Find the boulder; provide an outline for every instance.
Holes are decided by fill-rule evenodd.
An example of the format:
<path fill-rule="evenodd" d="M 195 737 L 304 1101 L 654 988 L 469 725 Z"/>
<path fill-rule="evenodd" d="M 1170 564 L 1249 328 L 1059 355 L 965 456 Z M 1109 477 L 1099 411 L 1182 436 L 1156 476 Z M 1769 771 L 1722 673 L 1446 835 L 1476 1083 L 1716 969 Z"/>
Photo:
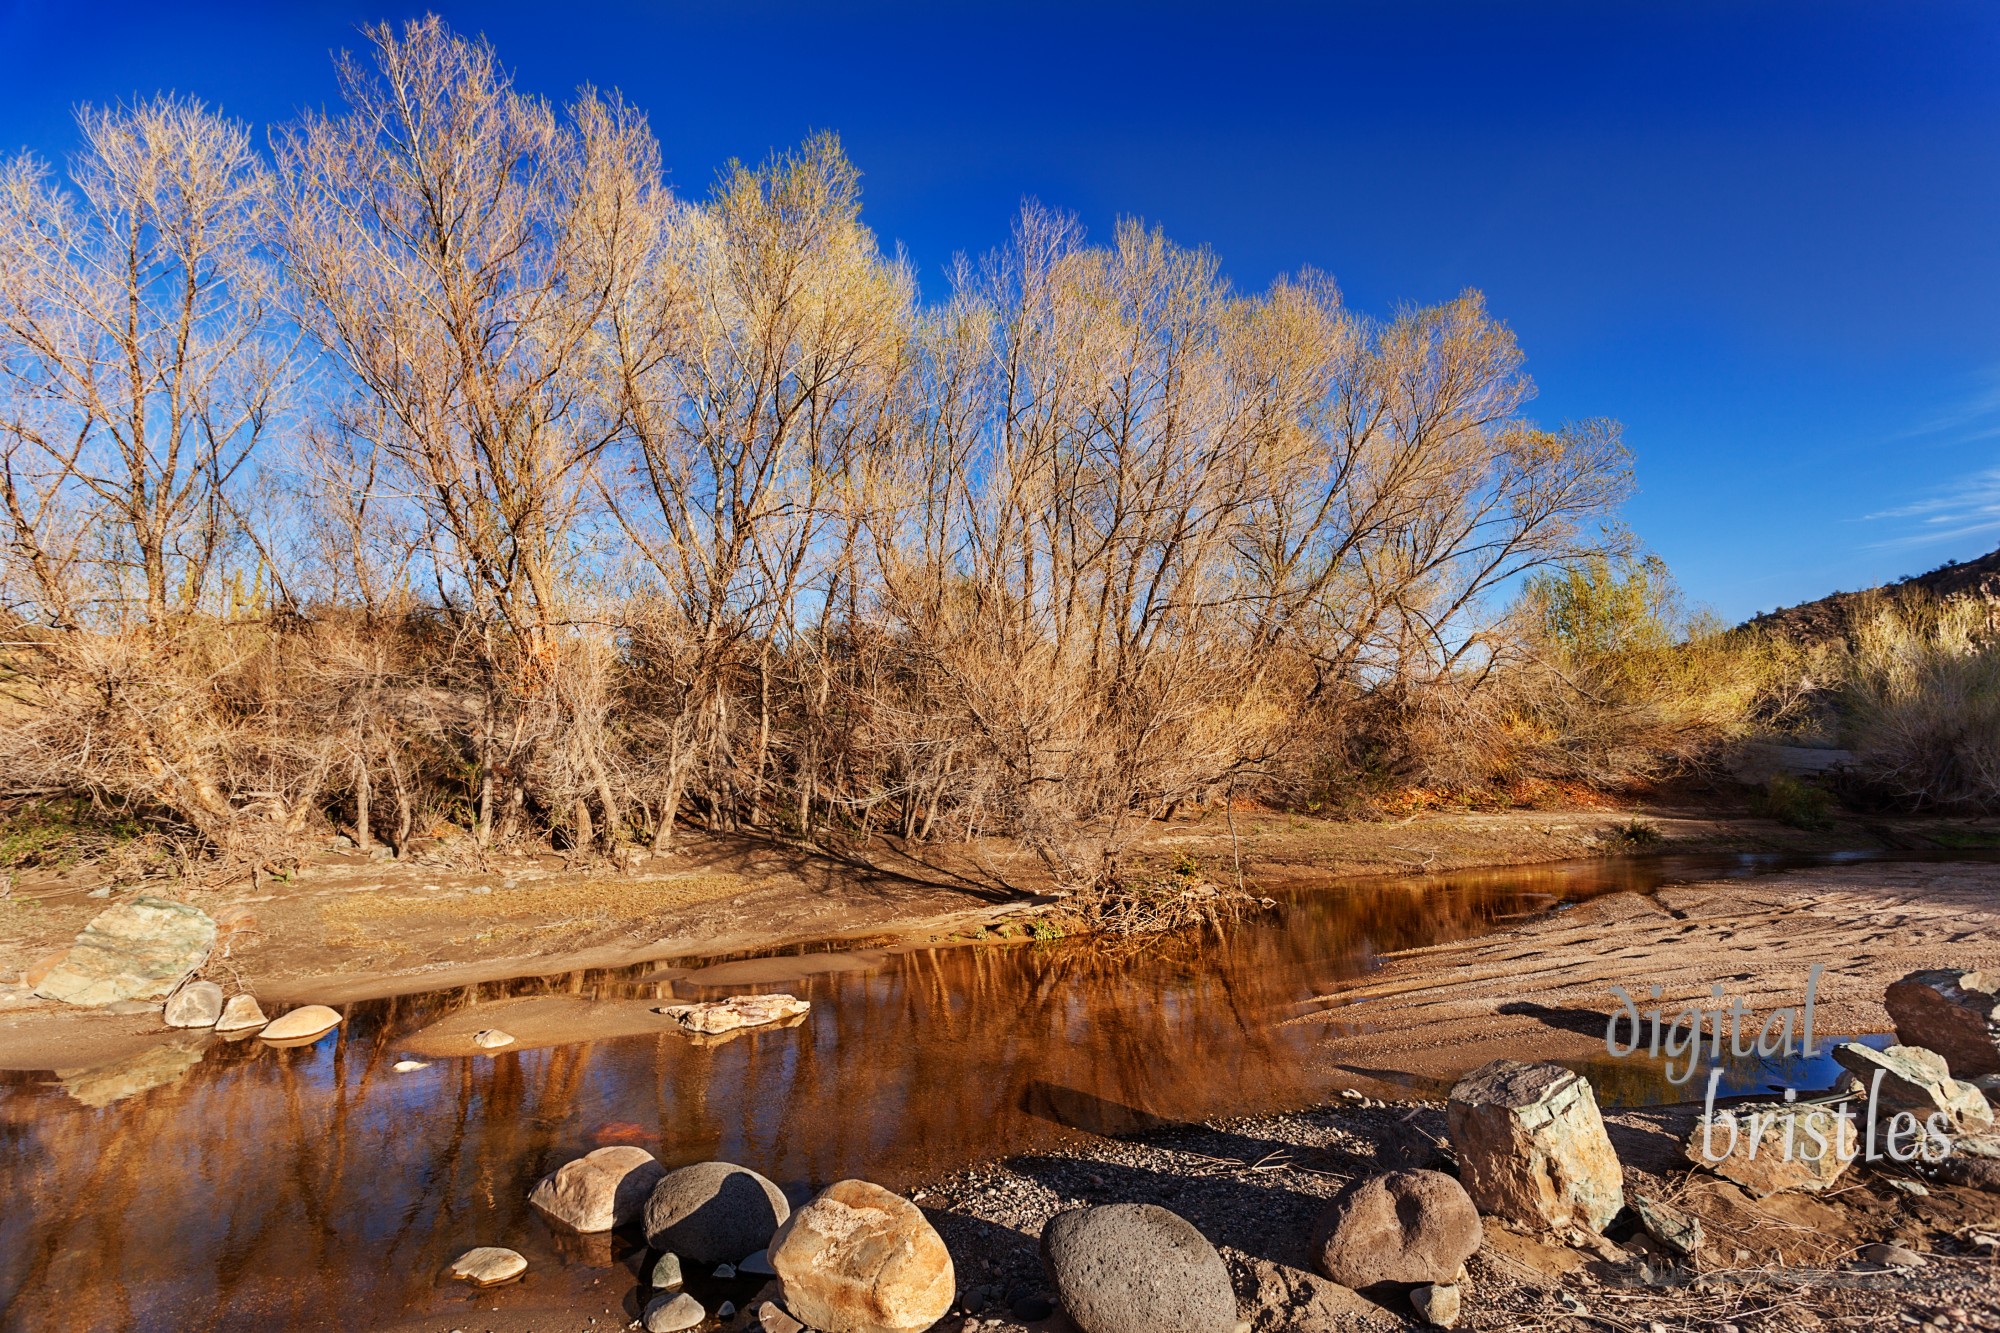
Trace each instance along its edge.
<path fill-rule="evenodd" d="M 642 1320 L 647 1333 L 677 1333 L 698 1327 L 707 1317 L 706 1309 L 691 1295 L 680 1293 L 656 1297 L 645 1308 Z"/>
<path fill-rule="evenodd" d="M 1662 1201 L 1642 1195 L 1633 1195 L 1630 1200 L 1632 1209 L 1644 1231 L 1664 1248 L 1684 1257 L 1692 1257 L 1699 1251 L 1705 1239 L 1701 1222 L 1697 1217 Z"/>
<path fill-rule="evenodd" d="M 1954 1136 L 1979 1133 L 1992 1128 L 1995 1116 L 1983 1092 L 1972 1084 L 1952 1078 L 1944 1056 L 1922 1047 L 1895 1045 L 1879 1051 L 1857 1042 L 1838 1044 L 1832 1053 L 1837 1063 L 1860 1080 L 1869 1099 L 1871 1117 L 1884 1123 L 1898 1112 L 1910 1112 L 1920 1124 L 1939 1111 L 1947 1115 Z"/>
<path fill-rule="evenodd" d="M 831 1186 L 791 1215 L 771 1241 L 768 1260 L 776 1271 L 788 1310 L 809 1326 L 824 1333 L 909 1333 L 928 1328 L 949 1311 L 955 1294 L 955 1268 L 942 1240 L 916 1205 L 870 1182 L 846 1179 Z"/>
<path fill-rule="evenodd" d="M 1077 1208 L 1054 1216 L 1044 1228 L 1041 1241 L 1042 1260 L 1064 1310 L 1083 1333 L 1232 1333 L 1238 1320 L 1235 1297 L 1227 1269 L 1213 1245 L 1189 1222 L 1167 1209 L 1146 1203 Z"/>
<path fill-rule="evenodd" d="M 1853 1120 L 1826 1106 L 1768 1103 L 1738 1106 L 1699 1117 L 1685 1149 L 1690 1160 L 1741 1186 L 1756 1198 L 1790 1190 L 1818 1193 L 1832 1184 L 1855 1158 L 1859 1140 Z"/>
<path fill-rule="evenodd" d="M 167 1026 L 178 1028 L 216 1028 L 223 1009 L 224 999 L 221 987 L 214 982 L 194 981 L 183 985 L 167 999 L 163 1012 L 163 1020 Z"/>
<path fill-rule="evenodd" d="M 1335 1329 L 1345 1333 L 1403 1333 L 1407 1321 L 1351 1290 L 1309 1271 L 1234 1250 L 1226 1260 L 1238 1274 L 1238 1290 L 1244 1294 L 1243 1316 L 1258 1333 L 1326 1333 Z"/>
<path fill-rule="evenodd" d="M 86 1007 L 100 1007 L 122 1001 L 162 999 L 206 961 L 216 938 L 216 923 L 200 910 L 178 901 L 143 895 L 105 910 L 90 921 L 64 956 L 40 978 L 34 992 L 41 997 Z"/>
<path fill-rule="evenodd" d="M 644 1209 L 644 1227 L 649 1245 L 701 1264 L 733 1262 L 770 1245 L 775 1231 L 790 1216 L 790 1206 L 776 1185 L 754 1171 L 728 1163 L 712 1161 L 690 1165 L 667 1173 L 654 1187 Z"/>
<path fill-rule="evenodd" d="M 341 1015 L 333 1009 L 320 1005 L 307 1005 L 287 1012 L 265 1026 L 259 1035 L 265 1041 L 294 1041 L 315 1038 L 331 1030 L 343 1021 Z"/>
<path fill-rule="evenodd" d="M 1448 1133 L 1457 1155 L 1463 1184 L 1479 1209 L 1540 1230 L 1572 1226 L 1599 1233 L 1624 1206 L 1622 1173 L 1588 1080 L 1560 1066 L 1497 1060 L 1468 1075 L 1453 1088 L 1447 1112 Z"/>
<path fill-rule="evenodd" d="M 1951 1074 L 1962 1081 L 2000 1072 L 2000 1020 L 1996 1020 L 1995 1009 L 2000 1003 L 2000 975 L 1952 969 L 1916 971 L 1889 985 L 1883 998 L 1901 1044 L 1933 1050 L 1944 1058 Z"/>
<path fill-rule="evenodd" d="M 218 1031 L 239 1031 L 251 1028 L 263 1028 L 268 1021 L 256 999 L 249 994 L 239 994 L 228 999 L 215 1026 Z"/>
<path fill-rule="evenodd" d="M 600 1148 L 567 1163 L 539 1182 L 529 1197 L 529 1203 L 551 1221 L 580 1233 L 604 1232 L 636 1220 L 644 1210 L 653 1188 L 666 1173 L 664 1167 L 645 1149 L 623 1145 Z"/>
<path fill-rule="evenodd" d="M 1482 1243 L 1482 1227 L 1477 1209 L 1461 1182 L 1446 1174 L 1430 1170 L 1404 1170 L 1373 1176 L 1354 1182 L 1332 1200 L 1316 1223 L 1311 1243 L 1315 1268 L 1337 1283 L 1359 1291 L 1383 1283 L 1448 1283 Z"/>
<path fill-rule="evenodd" d="M 453 1278 L 470 1282 L 477 1287 L 493 1286 L 518 1278 L 528 1267 L 526 1259 L 513 1250 L 499 1247 L 478 1247 L 463 1254 L 453 1263 L 449 1271 Z"/>
<path fill-rule="evenodd" d="M 1455 1327 L 1461 1312 L 1461 1294 L 1458 1286 L 1450 1282 L 1420 1286 L 1411 1292 L 1411 1304 L 1417 1315 L 1429 1325 L 1445 1328 Z"/>
<path fill-rule="evenodd" d="M 671 1018 L 685 1031 L 708 1035 L 784 1021 L 805 1014 L 811 1003 L 786 994 L 732 997 L 722 1000 L 661 1007 L 655 1011 Z"/>

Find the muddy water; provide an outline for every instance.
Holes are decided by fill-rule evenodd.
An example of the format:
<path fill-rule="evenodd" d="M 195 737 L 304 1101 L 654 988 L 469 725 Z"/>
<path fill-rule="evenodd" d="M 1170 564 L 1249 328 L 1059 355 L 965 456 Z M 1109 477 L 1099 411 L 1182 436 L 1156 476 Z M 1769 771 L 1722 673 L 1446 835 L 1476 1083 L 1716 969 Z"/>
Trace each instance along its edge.
<path fill-rule="evenodd" d="M 634 1316 L 634 1238 L 560 1239 L 524 1202 L 538 1176 L 595 1145 L 638 1142 L 672 1165 L 718 1156 L 756 1167 L 800 1199 L 831 1180 L 859 1174 L 895 1187 L 970 1160 L 1154 1124 L 1299 1106 L 1332 1093 L 1328 1063 L 1310 1058 L 1323 1030 L 1278 1022 L 1389 951 L 1466 937 L 1595 893 L 1809 864 L 1796 858 L 1685 857 L 1608 861 L 1351 884 L 1283 895 L 1279 911 L 1228 930 L 1124 951 L 1079 941 L 806 958 L 689 976 L 645 968 L 530 979 L 347 1006 L 348 1023 L 318 1043 L 295 1049 L 191 1037 L 115 1067 L 0 1076 L 0 1329 L 475 1327 L 510 1318 L 517 1327 L 618 1327 Z M 703 1047 L 676 1035 L 628 1037 L 434 1062 L 414 1073 L 392 1072 L 411 1033 L 470 1005 L 523 994 L 708 998 L 732 989 L 788 989 L 815 1004 L 805 1024 Z M 512 1246 L 532 1262 L 525 1282 L 478 1296 L 437 1279 L 454 1256 L 480 1243 Z M 1747 1090 L 1784 1070 L 1736 1069 L 1730 1083 Z"/>

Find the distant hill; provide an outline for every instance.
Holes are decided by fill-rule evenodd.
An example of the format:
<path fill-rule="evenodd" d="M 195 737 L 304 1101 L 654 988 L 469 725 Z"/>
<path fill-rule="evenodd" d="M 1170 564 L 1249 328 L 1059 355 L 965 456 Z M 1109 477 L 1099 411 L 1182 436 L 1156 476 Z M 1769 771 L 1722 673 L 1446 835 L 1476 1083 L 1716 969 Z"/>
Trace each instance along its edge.
<path fill-rule="evenodd" d="M 1892 599 L 1913 594 L 1942 599 L 1970 596 L 2000 604 L 2000 549 L 1971 561 L 1949 563 L 1925 573 L 1876 588 L 1853 592 L 1837 592 L 1816 600 L 1753 617 L 1745 627 L 1761 628 L 1805 643 L 1848 638 L 1854 614 L 1873 601 L 1885 597 Z"/>

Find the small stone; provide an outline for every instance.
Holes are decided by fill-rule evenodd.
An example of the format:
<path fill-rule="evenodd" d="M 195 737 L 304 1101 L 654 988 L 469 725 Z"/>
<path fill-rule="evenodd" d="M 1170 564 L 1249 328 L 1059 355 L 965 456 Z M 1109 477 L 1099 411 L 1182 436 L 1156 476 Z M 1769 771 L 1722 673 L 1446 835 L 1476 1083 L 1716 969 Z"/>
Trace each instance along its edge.
<path fill-rule="evenodd" d="M 1884 1243 L 1874 1243 L 1862 1247 L 1857 1251 L 1856 1258 L 1862 1265 L 1887 1269 L 1914 1268 L 1926 1266 L 1927 1260 L 1923 1255 L 1903 1247 Z"/>
<path fill-rule="evenodd" d="M 451 1265 L 450 1274 L 453 1278 L 468 1281 L 478 1287 L 489 1287 L 518 1278 L 528 1267 L 526 1259 L 513 1250 L 499 1247 L 478 1247 L 463 1254 Z"/>
<path fill-rule="evenodd" d="M 1392 1172 L 1355 1181 L 1332 1200 L 1317 1221 L 1310 1245 L 1315 1269 L 1337 1283 L 1359 1291 L 1385 1283 L 1447 1283 L 1481 1244 L 1483 1235 L 1479 1212 L 1460 1181 L 1437 1171 L 1415 1170 Z"/>
<path fill-rule="evenodd" d="M 498 1029 L 485 1029 L 475 1033 L 473 1038 L 474 1044 L 483 1049 L 495 1049 L 513 1044 L 515 1040 L 512 1035 Z"/>
<path fill-rule="evenodd" d="M 209 981 L 194 981 L 183 985 L 168 998 L 163 1009 L 163 1020 L 167 1026 L 177 1028 L 211 1028 L 216 1026 L 223 1010 L 224 998 L 221 986 Z"/>
<path fill-rule="evenodd" d="M 774 1302 L 764 1301 L 753 1309 L 753 1328 L 759 1333 L 804 1333 L 804 1325 L 792 1317 Z"/>
<path fill-rule="evenodd" d="M 736 1312 L 736 1307 L 732 1301 L 724 1300 L 716 1311 L 716 1317 L 720 1320 L 730 1319 Z"/>
<path fill-rule="evenodd" d="M 259 1035 L 261 1039 L 268 1041 L 287 1041 L 317 1037 L 331 1030 L 343 1021 L 341 1015 L 332 1009 L 321 1005 L 306 1005 L 283 1014 L 266 1026 Z"/>
<path fill-rule="evenodd" d="M 228 999 L 215 1026 L 218 1031 L 236 1031 L 265 1027 L 268 1021 L 255 997 L 248 994 L 238 994 Z"/>
<path fill-rule="evenodd" d="M 777 1276 L 775 1267 L 770 1263 L 768 1248 L 752 1253 L 735 1266 L 737 1273 L 756 1276 L 773 1277 Z"/>
<path fill-rule="evenodd" d="M 711 1035 L 742 1028 L 779 1022 L 805 1014 L 811 1008 L 810 1003 L 785 994 L 731 997 L 723 1000 L 660 1007 L 654 1011 L 673 1019 L 684 1031 Z"/>
<path fill-rule="evenodd" d="M 943 1241 L 917 1206 L 881 1187 L 858 1179 L 837 1182 L 791 1215 L 770 1242 L 768 1258 L 778 1273 L 788 1310 L 811 1327 L 835 1333 L 910 1333 L 929 1328 L 949 1311 L 957 1282 L 952 1260 Z"/>
<path fill-rule="evenodd" d="M 567 1163 L 538 1183 L 528 1200 L 540 1213 L 566 1229 L 585 1234 L 605 1232 L 638 1219 L 654 1187 L 667 1172 L 649 1152 L 635 1146 L 616 1145 L 601 1148 Z"/>
<path fill-rule="evenodd" d="M 684 1293 L 657 1297 L 645 1307 L 643 1322 L 647 1333 L 676 1333 L 697 1327 L 707 1318 L 706 1310 L 693 1296 Z"/>
<path fill-rule="evenodd" d="M 429 1067 L 428 1063 L 411 1059 L 407 1059 L 396 1062 L 392 1067 L 394 1072 L 405 1073 L 418 1071 Z"/>
<path fill-rule="evenodd" d="M 703 1162 L 671 1171 L 656 1184 L 644 1210 L 644 1227 L 649 1246 L 700 1264 L 732 1263 L 757 1250 L 769 1247 L 780 1224 L 790 1216 L 790 1205 L 776 1185 L 754 1171 L 725 1162 Z"/>
<path fill-rule="evenodd" d="M 1411 1303 L 1418 1316 L 1431 1326 L 1453 1328 L 1461 1315 L 1461 1290 L 1454 1284 L 1430 1284 L 1416 1287 L 1411 1293 Z"/>
<path fill-rule="evenodd" d="M 1888 1182 L 1891 1188 L 1906 1195 L 1914 1197 L 1928 1197 L 1930 1193 L 1926 1186 L 1916 1180 L 1899 1177 L 1891 1177 Z"/>
<path fill-rule="evenodd" d="M 663 1253 L 656 1261 L 651 1271 L 649 1279 L 650 1286 L 656 1289 L 669 1291 L 678 1289 L 684 1285 L 684 1277 L 679 1257 L 671 1253 Z"/>
<path fill-rule="evenodd" d="M 1118 1204 L 1075 1209 L 1055 1215 L 1042 1230 L 1042 1260 L 1065 1311 L 1084 1333 L 1231 1333 L 1238 1321 L 1235 1296 L 1227 1268 L 1211 1243 L 1189 1222 L 1169 1210 L 1150 1204 Z"/>
<path fill-rule="evenodd" d="M 1599 1233 L 1624 1206 L 1622 1168 L 1611 1145 L 1590 1084 L 1582 1076 L 1556 1065 L 1497 1060 L 1462 1079 L 1453 1089 L 1447 1111 L 1448 1134 L 1458 1157 L 1463 1185 L 1478 1208 L 1539 1230 L 1577 1227 Z"/>
<path fill-rule="evenodd" d="M 716 1265 L 712 1276 L 718 1279 L 733 1279 L 736 1275 L 737 1271 L 734 1265 L 727 1263 Z"/>
<path fill-rule="evenodd" d="M 1633 1195 L 1629 1203 L 1646 1233 L 1667 1249 L 1684 1257 L 1693 1257 L 1705 1242 L 1702 1225 L 1698 1218 L 1680 1209 L 1648 1196 Z"/>

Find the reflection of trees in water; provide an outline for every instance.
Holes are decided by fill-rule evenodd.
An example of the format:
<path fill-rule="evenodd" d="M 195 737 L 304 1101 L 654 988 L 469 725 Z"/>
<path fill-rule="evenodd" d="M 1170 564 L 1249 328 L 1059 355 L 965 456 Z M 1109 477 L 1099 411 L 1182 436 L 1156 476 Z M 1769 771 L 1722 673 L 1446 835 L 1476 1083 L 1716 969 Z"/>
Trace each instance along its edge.
<path fill-rule="evenodd" d="M 1533 872 L 1449 884 L 1402 880 L 1293 898 L 1277 917 L 1159 939 L 1138 952 L 1084 941 L 922 950 L 892 957 L 877 971 L 820 973 L 782 986 L 815 1002 L 807 1023 L 704 1049 L 672 1033 L 445 1061 L 418 1075 L 392 1073 L 399 1037 L 474 1004 L 530 993 L 661 998 L 670 990 L 649 968 L 594 970 L 355 1004 L 333 1038 L 296 1050 L 216 1043 L 184 1081 L 89 1110 L 39 1078 L 0 1077 L 0 1167 L 26 1204 L 0 1211 L 0 1325 L 106 1327 L 369 1323 L 451 1298 L 432 1294 L 434 1274 L 471 1243 L 509 1244 L 531 1257 L 544 1293 L 567 1281 L 553 1239 L 524 1203 L 535 1178 L 595 1144 L 597 1130 L 615 1120 L 653 1127 L 669 1163 L 730 1156 L 797 1187 L 862 1174 L 896 1185 L 921 1172 L 1048 1141 L 1066 1125 L 1119 1129 L 1128 1110 L 1175 1121 L 1305 1101 L 1319 1095 L 1308 1027 L 1278 1025 L 1331 983 L 1368 971 L 1380 953 L 1472 935 L 1537 902 Z"/>

